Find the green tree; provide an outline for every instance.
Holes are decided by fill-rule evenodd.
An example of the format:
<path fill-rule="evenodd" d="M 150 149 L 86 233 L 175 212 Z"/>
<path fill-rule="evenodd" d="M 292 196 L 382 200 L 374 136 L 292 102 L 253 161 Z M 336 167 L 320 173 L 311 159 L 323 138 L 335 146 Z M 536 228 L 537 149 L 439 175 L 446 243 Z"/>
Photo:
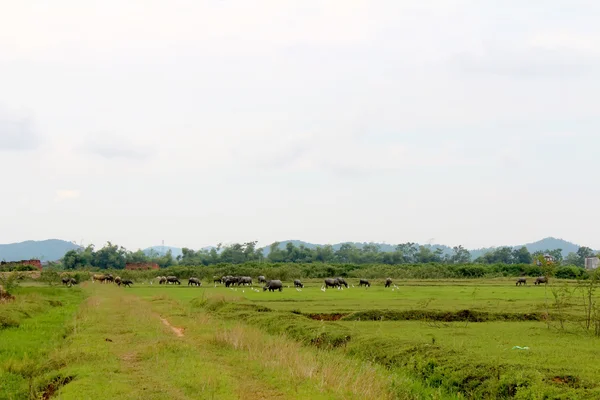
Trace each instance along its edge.
<path fill-rule="evenodd" d="M 533 260 L 532 256 L 529 251 L 525 246 L 524 246 L 519 249 L 517 249 L 513 250 L 513 255 L 512 255 L 514 263 L 519 264 L 531 264 Z"/>
<path fill-rule="evenodd" d="M 126 250 L 122 247 L 114 245 L 110 242 L 108 242 L 103 248 L 98 251 L 94 253 L 92 264 L 95 267 L 102 269 L 124 269 L 126 261 Z"/>
<path fill-rule="evenodd" d="M 461 245 L 453 247 L 453 253 L 451 257 L 450 261 L 455 264 L 465 264 L 470 263 L 471 259 L 471 255 L 470 252 Z"/>

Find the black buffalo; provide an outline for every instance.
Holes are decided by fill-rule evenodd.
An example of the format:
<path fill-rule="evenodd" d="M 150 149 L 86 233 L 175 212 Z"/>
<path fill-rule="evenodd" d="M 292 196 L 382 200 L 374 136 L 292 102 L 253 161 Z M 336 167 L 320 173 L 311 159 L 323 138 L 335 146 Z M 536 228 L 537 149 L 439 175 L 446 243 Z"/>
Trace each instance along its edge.
<path fill-rule="evenodd" d="M 267 284 L 263 287 L 263 291 L 267 291 L 268 290 L 274 292 L 275 290 L 279 290 L 281 292 L 283 289 L 283 285 L 281 281 L 279 280 L 271 280 L 266 283 Z"/>
<path fill-rule="evenodd" d="M 344 278 L 338 277 L 337 279 L 339 283 L 340 286 L 344 285 L 347 289 L 348 287 L 348 285 Z"/>
<path fill-rule="evenodd" d="M 228 287 L 232 286 L 238 283 L 240 278 L 238 277 L 229 276 L 225 278 L 225 286 Z"/>
<path fill-rule="evenodd" d="M 200 286 L 202 285 L 201 281 L 198 278 L 192 277 L 188 279 L 188 286 L 192 285 L 193 286 Z"/>
<path fill-rule="evenodd" d="M 124 287 L 131 287 L 132 283 L 133 284 L 132 280 L 126 279 L 122 280 L 121 283 L 122 283 Z"/>
<path fill-rule="evenodd" d="M 391 278 L 387 278 L 385 282 L 385 288 L 387 288 L 391 286 L 392 284 L 392 280 Z"/>
<path fill-rule="evenodd" d="M 331 287 L 340 287 L 340 283 L 338 279 L 328 278 L 324 280 L 324 283 L 326 288 Z"/>
<path fill-rule="evenodd" d="M 247 277 L 240 277 L 237 282 L 238 286 L 243 285 L 244 285 L 252 286 L 252 279 L 253 278 L 245 276 Z"/>
<path fill-rule="evenodd" d="M 258 282 L 261 283 L 266 283 L 267 281 L 265 277 L 266 276 L 261 276 L 263 275 L 259 276 L 258 277 Z"/>
<path fill-rule="evenodd" d="M 77 284 L 77 280 L 75 278 L 66 276 L 68 277 L 64 277 L 61 279 L 62 283 L 63 284 L 69 287 Z"/>
<path fill-rule="evenodd" d="M 528 284 L 526 282 L 526 278 L 522 277 L 520 278 L 518 278 L 516 282 L 516 286 L 521 286 L 519 285 L 526 284 L 524 285 Z"/>
<path fill-rule="evenodd" d="M 360 279 L 360 281 L 359 286 L 363 286 L 363 285 L 367 287 L 370 287 L 371 285 L 369 281 L 365 279 Z"/>
<path fill-rule="evenodd" d="M 540 276 L 542 277 L 537 277 L 534 282 L 534 285 L 538 285 L 543 283 L 547 284 L 548 282 L 548 278 L 544 276 Z"/>
<path fill-rule="evenodd" d="M 304 286 L 301 282 L 301 281 L 297 279 L 295 280 L 294 281 L 294 286 L 297 288 L 303 288 Z"/>
<path fill-rule="evenodd" d="M 175 276 L 167 276 L 166 279 L 167 283 L 171 283 L 180 285 L 181 283 L 177 277 Z"/>

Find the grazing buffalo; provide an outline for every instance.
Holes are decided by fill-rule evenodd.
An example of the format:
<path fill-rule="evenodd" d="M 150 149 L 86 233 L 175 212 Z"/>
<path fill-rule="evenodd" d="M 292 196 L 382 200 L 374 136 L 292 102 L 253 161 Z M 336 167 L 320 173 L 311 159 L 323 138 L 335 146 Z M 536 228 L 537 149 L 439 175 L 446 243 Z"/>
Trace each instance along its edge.
<path fill-rule="evenodd" d="M 342 284 L 343 285 L 347 288 L 348 288 L 348 285 L 344 278 L 338 277 L 337 279 L 341 288 Z"/>
<path fill-rule="evenodd" d="M 367 287 L 370 287 L 371 285 L 369 281 L 365 279 L 360 279 L 360 281 L 359 286 L 363 286 L 363 285 Z"/>
<path fill-rule="evenodd" d="M 77 280 L 75 278 L 67 276 L 61 278 L 62 284 L 69 287 L 77 284 Z"/>
<path fill-rule="evenodd" d="M 198 278 L 192 277 L 188 279 L 188 286 L 192 285 L 193 286 L 200 286 L 202 285 L 201 281 Z"/>
<path fill-rule="evenodd" d="M 115 283 L 119 286 L 121 285 L 122 281 L 121 277 L 117 276 L 114 280 L 114 284 Z"/>
<path fill-rule="evenodd" d="M 263 291 L 267 291 L 268 290 L 274 292 L 275 290 L 279 290 L 281 292 L 283 289 L 283 285 L 281 281 L 279 280 L 271 280 L 266 283 L 267 284 L 263 287 Z"/>
<path fill-rule="evenodd" d="M 130 286 L 134 283 L 131 280 L 127 279 L 123 280 L 122 281 L 121 283 L 122 283 L 124 287 L 132 287 Z"/>
<path fill-rule="evenodd" d="M 238 277 L 228 276 L 227 278 L 226 276 L 225 285 L 226 287 L 235 286 L 233 285 L 238 284 L 240 278 Z"/>
<path fill-rule="evenodd" d="M 175 276 L 168 276 L 166 277 L 167 283 L 171 283 L 180 285 L 181 283 L 177 277 Z"/>
<path fill-rule="evenodd" d="M 542 277 L 537 277 L 534 282 L 534 285 L 538 285 L 543 283 L 547 284 L 548 282 L 548 278 L 544 276 L 540 276 Z"/>
<path fill-rule="evenodd" d="M 391 278 L 387 278 L 385 282 L 385 288 L 387 288 L 391 286 L 392 284 L 392 280 Z"/>
<path fill-rule="evenodd" d="M 220 278 L 215 276 L 214 278 L 213 276 L 213 280 L 214 284 L 221 283 L 223 283 L 223 281 L 225 277 Z"/>
<path fill-rule="evenodd" d="M 106 282 L 107 276 L 103 274 L 94 274 L 92 277 L 92 282 L 98 281 L 102 283 Z"/>
<path fill-rule="evenodd" d="M 252 279 L 253 278 L 245 276 L 247 277 L 240 277 L 237 282 L 238 286 L 243 285 L 244 285 L 252 286 Z"/>
<path fill-rule="evenodd" d="M 294 286 L 297 288 L 303 288 L 304 286 L 300 280 L 296 279 L 295 281 L 294 279 Z"/>
<path fill-rule="evenodd" d="M 265 277 L 266 276 L 261 276 L 263 275 L 259 276 L 258 275 L 258 280 L 259 284 L 262 283 L 266 283 L 267 281 Z"/>
<path fill-rule="evenodd" d="M 165 284 L 167 283 L 167 279 L 166 276 L 158 276 L 157 279 L 159 280 L 159 284 Z"/>
<path fill-rule="evenodd" d="M 524 285 L 528 284 L 526 282 L 526 278 L 522 277 L 518 278 L 516 282 L 516 286 L 521 286 L 519 285 L 526 284 Z"/>
<path fill-rule="evenodd" d="M 338 279 L 337 279 L 328 278 L 324 280 L 325 288 L 332 287 L 340 287 L 340 284 Z"/>
<path fill-rule="evenodd" d="M 108 274 L 107 276 L 106 274 L 105 281 L 108 282 L 114 282 L 115 279 L 114 278 L 112 274 Z"/>

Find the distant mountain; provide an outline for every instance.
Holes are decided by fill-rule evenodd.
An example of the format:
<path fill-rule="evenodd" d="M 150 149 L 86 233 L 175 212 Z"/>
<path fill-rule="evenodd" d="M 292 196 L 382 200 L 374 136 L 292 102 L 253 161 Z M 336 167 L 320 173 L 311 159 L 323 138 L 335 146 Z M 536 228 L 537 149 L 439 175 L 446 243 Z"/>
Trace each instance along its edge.
<path fill-rule="evenodd" d="M 71 242 L 55 239 L 49 239 L 51 240 L 37 241 L 27 241 L 18 243 L 6 244 L 0 244 L 0 260 L 5 261 L 17 261 L 29 259 L 39 259 L 43 261 L 56 261 L 62 258 L 66 252 L 80 248 L 81 247 Z"/>
<path fill-rule="evenodd" d="M 550 237 L 531 243 L 523 244 L 525 245 L 507 246 L 513 248 L 520 248 L 525 246 L 531 254 L 538 251 L 552 250 L 561 249 L 563 257 L 565 257 L 572 252 L 576 252 L 581 246 L 565 240 L 552 237 Z M 470 250 L 473 260 L 499 247 L 492 247 L 490 248 L 486 248 Z"/>

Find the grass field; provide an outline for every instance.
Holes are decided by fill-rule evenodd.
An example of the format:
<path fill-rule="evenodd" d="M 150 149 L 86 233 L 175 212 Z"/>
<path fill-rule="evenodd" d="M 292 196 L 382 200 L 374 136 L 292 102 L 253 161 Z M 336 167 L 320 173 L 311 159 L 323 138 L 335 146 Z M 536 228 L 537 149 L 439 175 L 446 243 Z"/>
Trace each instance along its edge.
<path fill-rule="evenodd" d="M 573 283 L 553 281 L 550 287 L 515 287 L 512 280 L 455 281 L 408 281 L 391 290 L 381 287 L 320 290 L 320 281 L 308 281 L 303 291 L 285 287 L 283 292 L 257 292 L 245 287 L 233 290 L 204 283 L 206 287 L 162 286 L 138 282 L 131 288 L 87 283 L 78 288 L 23 287 L 15 293 L 17 301 L 0 305 L 0 321 L 6 322 L 0 330 L 0 399 L 46 398 L 77 399 L 237 399 L 303 398 L 328 399 L 440 399 L 450 398 L 600 399 L 600 386 L 596 382 L 599 371 L 600 339 L 581 327 L 582 298 Z M 536 313 L 543 315 L 547 310 L 550 315 L 538 321 L 496 319 Z M 461 310 L 484 313 L 489 322 L 476 322 Z M 462 320 L 446 322 L 448 312 Z M 554 293 L 562 292 L 558 309 Z M 513 346 L 529 346 L 529 350 L 513 350 Z"/>

